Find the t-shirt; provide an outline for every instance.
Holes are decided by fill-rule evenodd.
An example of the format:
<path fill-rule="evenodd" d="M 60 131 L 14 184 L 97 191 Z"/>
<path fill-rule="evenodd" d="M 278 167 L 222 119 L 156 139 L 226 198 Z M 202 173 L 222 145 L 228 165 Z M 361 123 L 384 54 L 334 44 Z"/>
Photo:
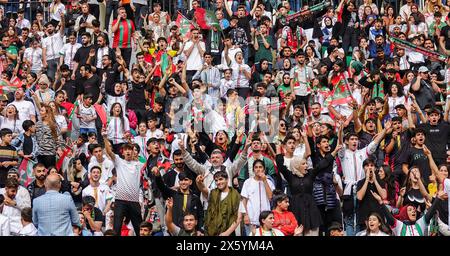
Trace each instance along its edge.
<path fill-rule="evenodd" d="M 250 219 L 250 223 L 255 225 L 259 225 L 259 216 L 261 212 L 267 210 L 271 210 L 270 201 L 266 194 L 265 185 L 263 181 L 259 181 L 253 178 L 249 178 L 244 182 L 241 193 L 241 196 L 248 199 L 247 206 L 247 213 Z M 272 192 L 275 188 L 271 180 L 267 180 L 267 181 Z"/>
<path fill-rule="evenodd" d="M 383 213 L 380 205 L 376 199 L 375 199 L 370 191 L 372 191 L 376 193 L 378 193 L 376 188 L 375 183 L 368 182 L 367 189 L 364 197 L 363 200 L 357 202 L 360 204 L 358 205 L 357 218 L 357 224 L 364 224 L 364 223 L 368 216 L 371 212 L 376 212 L 380 214 L 382 216 Z M 357 182 L 357 191 L 360 191 L 363 186 L 365 182 L 365 178 Z M 383 181 L 379 181 L 379 183 L 381 187 L 385 187 L 384 183 Z"/>
<path fill-rule="evenodd" d="M 79 112 L 80 116 L 89 117 L 96 115 L 96 112 L 93 106 L 87 107 L 83 105 L 85 104 L 80 104 L 79 108 Z M 80 117 L 80 128 L 96 128 L 95 124 L 95 120 L 89 121 L 90 122 L 83 121 Z"/>
<path fill-rule="evenodd" d="M 135 26 L 133 21 L 129 19 L 124 20 L 122 19 L 121 18 L 118 30 L 114 33 L 113 48 L 131 48 L 132 46 L 131 41 L 132 43 L 132 34 L 133 34 L 135 30 Z M 118 21 L 117 19 L 113 21 L 112 26 L 114 26 Z"/>
<path fill-rule="evenodd" d="M 194 46 L 194 47 L 189 56 L 186 60 L 186 66 L 187 64 L 186 70 L 199 70 L 202 68 L 203 62 L 202 56 L 200 54 L 198 48 L 198 46 Z M 185 50 L 189 49 L 194 43 L 192 41 L 188 41 L 185 46 L 184 49 Z M 206 47 L 204 42 L 201 41 L 197 44 L 199 44 L 201 48 L 205 51 Z"/>
<path fill-rule="evenodd" d="M 270 46 L 271 47 L 267 48 L 264 45 L 263 38 L 262 40 L 261 36 L 258 36 L 258 44 L 259 48 L 256 52 L 255 57 L 255 63 L 261 62 L 260 61 L 260 60 L 265 58 L 266 59 L 270 62 L 272 62 L 273 57 L 272 54 L 272 49 L 271 51 L 273 43 L 272 38 L 271 36 L 265 36 L 265 38 L 267 42 Z"/>
<path fill-rule="evenodd" d="M 81 66 L 82 65 L 86 64 L 89 57 L 89 54 L 91 49 L 95 49 L 95 47 L 94 45 L 91 45 L 87 46 L 81 46 L 76 52 L 72 60 L 78 63 L 78 71 Z"/>
<path fill-rule="evenodd" d="M 97 101 L 100 95 L 100 88 L 101 82 L 99 77 L 95 74 L 93 74 L 93 76 L 83 81 L 84 93 L 86 94 L 90 94 L 94 97 L 92 99 L 94 104 Z"/>
<path fill-rule="evenodd" d="M 140 177 L 140 171 L 143 164 L 137 161 L 126 161 L 118 156 L 120 155 L 115 155 L 114 163 L 117 173 L 117 179 L 116 200 L 121 200 L 135 202 L 139 202 Z"/>
<path fill-rule="evenodd" d="M 92 217 L 94 222 L 101 221 L 103 222 L 104 221 L 103 214 L 101 210 L 95 207 L 94 208 L 92 214 L 92 216 L 90 217 Z M 86 221 L 86 228 L 89 230 L 91 230 L 91 228 L 88 221 Z"/>
<path fill-rule="evenodd" d="M 63 42 L 63 37 L 59 31 L 58 31 L 52 35 L 47 37 L 42 40 L 42 48 L 46 48 L 46 53 L 47 61 L 49 60 L 58 59 L 60 56 L 59 52 L 63 47 L 64 43 Z"/>
<path fill-rule="evenodd" d="M 30 155 L 32 153 L 33 149 L 33 144 L 32 137 L 25 134 L 24 133 L 23 147 L 23 151 L 24 155 Z"/>
<path fill-rule="evenodd" d="M 15 101 L 10 104 L 14 105 L 17 108 L 19 116 L 19 118 L 22 122 L 26 120 L 30 120 L 31 118 L 31 116 L 35 116 L 36 110 L 35 112 L 35 108 L 32 102 L 23 100 L 21 101 Z"/>
<path fill-rule="evenodd" d="M 12 146 L 11 145 L 3 146 L 0 145 L 0 162 L 11 161 L 18 161 L 18 157 L 16 149 Z M 7 178 L 7 174 L 10 169 L 14 167 L 10 165 L 9 167 L 0 166 L 0 187 L 4 187 Z"/>
<path fill-rule="evenodd" d="M 427 186 L 429 182 L 429 176 L 431 175 L 431 171 L 428 158 L 424 153 L 423 149 L 419 149 L 414 147 L 410 147 L 410 152 L 407 159 L 405 163 L 406 163 L 410 166 L 409 167 L 413 166 L 417 166 L 419 168 L 421 176 L 422 177 L 424 181 L 424 185 Z"/>
<path fill-rule="evenodd" d="M 132 82 L 132 89 L 128 94 L 129 98 L 128 99 L 127 108 L 134 110 L 141 109 L 141 110 L 145 110 L 146 101 L 145 97 L 145 93 L 146 85 L 144 84 L 139 84 Z"/>
<path fill-rule="evenodd" d="M 428 148 L 433 154 L 433 158 L 438 161 L 438 165 L 444 163 L 447 156 L 446 149 L 447 144 L 450 133 L 450 126 L 448 122 L 443 121 L 434 126 L 428 123 L 419 125 L 418 127 L 424 129 L 426 133 L 426 137 L 425 144 Z"/>
<path fill-rule="evenodd" d="M 113 95 L 115 83 L 119 81 L 120 79 L 120 73 L 118 69 L 119 65 L 116 63 L 112 65 L 112 68 L 103 69 L 99 70 L 99 74 L 98 72 L 99 77 L 103 77 L 103 75 L 106 71 L 107 77 L 105 83 L 105 88 L 106 94 Z"/>

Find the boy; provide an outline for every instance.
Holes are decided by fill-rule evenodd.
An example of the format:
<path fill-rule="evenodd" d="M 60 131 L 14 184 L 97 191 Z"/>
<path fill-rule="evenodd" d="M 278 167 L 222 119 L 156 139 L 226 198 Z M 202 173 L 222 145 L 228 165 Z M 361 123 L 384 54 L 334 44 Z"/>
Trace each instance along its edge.
<path fill-rule="evenodd" d="M 83 98 L 83 103 L 79 106 L 78 111 L 77 117 L 80 119 L 80 134 L 87 134 L 91 132 L 97 133 L 96 128 L 95 121 L 97 117 L 97 114 L 92 104 L 93 100 L 93 96 L 89 94 L 85 94 Z"/>
<path fill-rule="evenodd" d="M 134 142 L 135 143 L 139 145 L 140 149 L 140 156 L 146 159 L 148 158 L 148 153 L 146 149 L 147 141 L 151 138 L 150 133 L 147 128 L 147 124 L 143 121 L 139 123 L 138 128 L 138 132 L 139 132 L 138 136 L 135 136 L 133 140 Z"/>
<path fill-rule="evenodd" d="M 151 138 L 153 137 L 156 138 L 161 138 L 165 135 L 164 134 L 160 129 L 157 129 L 157 119 L 156 115 L 150 115 L 147 122 L 148 127 L 147 136 Z"/>
<path fill-rule="evenodd" d="M 18 165 L 18 155 L 16 149 L 11 145 L 12 137 L 13 132 L 8 128 L 4 128 L 0 130 L 1 143 L 0 144 L 0 188 L 4 188 L 5 186 L 8 171 L 12 168 Z"/>
<path fill-rule="evenodd" d="M 36 127 L 34 122 L 30 120 L 25 120 L 22 125 L 22 129 L 23 128 L 25 132 L 21 134 L 16 138 L 13 140 L 11 144 L 17 149 L 18 154 L 21 158 L 30 159 L 35 159 L 36 155 L 38 151 L 38 146 L 35 135 L 36 131 Z"/>

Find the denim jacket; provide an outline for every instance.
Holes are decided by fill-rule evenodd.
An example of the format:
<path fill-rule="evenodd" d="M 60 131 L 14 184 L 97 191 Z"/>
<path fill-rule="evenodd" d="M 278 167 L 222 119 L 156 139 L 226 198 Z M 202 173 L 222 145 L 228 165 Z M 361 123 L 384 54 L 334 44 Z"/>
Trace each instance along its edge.
<path fill-rule="evenodd" d="M 21 133 L 20 135 L 13 140 L 11 144 L 18 150 L 16 151 L 23 151 L 24 133 Z M 33 148 L 31 155 L 32 158 L 35 159 L 39 148 L 38 145 L 35 134 L 30 137 L 32 138 Z"/>

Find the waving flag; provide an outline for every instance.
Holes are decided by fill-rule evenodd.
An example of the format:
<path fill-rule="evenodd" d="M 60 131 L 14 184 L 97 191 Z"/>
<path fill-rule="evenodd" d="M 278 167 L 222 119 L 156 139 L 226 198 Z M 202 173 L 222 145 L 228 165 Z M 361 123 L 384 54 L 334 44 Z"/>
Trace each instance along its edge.
<path fill-rule="evenodd" d="M 68 130 L 71 131 L 72 129 L 73 117 L 74 119 L 76 109 L 79 105 L 79 101 L 77 100 L 76 100 L 74 105 L 68 118 L 69 119 Z"/>
<path fill-rule="evenodd" d="M 184 16 L 180 13 L 179 12 L 176 21 L 176 25 L 179 27 L 181 36 L 184 41 L 184 39 L 188 40 L 190 37 L 190 31 L 193 26 L 191 23 L 191 21 L 189 20 Z"/>
<path fill-rule="evenodd" d="M 207 22 L 207 17 L 206 19 L 207 14 L 205 9 L 200 7 L 195 9 L 194 15 L 196 22 L 201 29 L 209 29 L 210 27 Z"/>
<path fill-rule="evenodd" d="M 348 84 L 345 77 L 341 76 L 340 77 L 334 88 L 330 94 L 326 99 L 324 103 L 324 108 L 328 107 L 330 105 L 340 105 L 348 103 L 352 101 L 353 99 L 352 95 L 348 86 Z"/>
<path fill-rule="evenodd" d="M 219 21 L 216 16 L 214 12 L 210 10 L 207 10 L 206 13 L 205 18 L 208 26 L 211 27 L 215 27 L 218 31 L 222 31 L 222 29 L 220 25 Z"/>
<path fill-rule="evenodd" d="M 26 159 L 24 158 L 21 163 L 18 169 L 20 178 L 20 185 L 26 187 L 32 182 L 34 177 L 33 172 L 33 165 L 37 162 L 31 161 L 33 160 Z"/>

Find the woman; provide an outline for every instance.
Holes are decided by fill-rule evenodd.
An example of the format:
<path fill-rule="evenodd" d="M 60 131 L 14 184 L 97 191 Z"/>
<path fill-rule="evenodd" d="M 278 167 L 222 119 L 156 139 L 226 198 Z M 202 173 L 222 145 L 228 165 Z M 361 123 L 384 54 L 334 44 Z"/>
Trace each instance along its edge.
<path fill-rule="evenodd" d="M 282 77 L 280 83 L 278 83 L 277 92 L 281 99 L 285 98 L 285 95 L 290 92 L 292 91 L 291 88 L 290 84 L 291 82 L 291 78 L 289 73 L 282 73 Z"/>
<path fill-rule="evenodd" d="M 360 5 L 358 11 L 358 15 L 361 21 L 362 19 L 363 21 L 364 14 L 366 13 L 366 9 L 370 8 L 371 13 L 372 13 L 378 16 L 379 12 L 378 8 L 376 4 L 372 3 L 372 0 L 365 0 L 362 2 L 364 3 Z M 386 8 L 385 9 L 386 11 Z"/>
<path fill-rule="evenodd" d="M 372 195 L 378 202 L 381 206 L 388 224 L 392 227 L 393 233 L 397 236 L 427 236 L 428 226 L 436 211 L 438 202 L 442 199 L 436 197 L 436 199 L 428 210 L 419 218 L 418 216 L 418 212 L 415 206 L 409 204 L 404 206 L 400 209 L 400 213 L 394 217 L 387 207 L 383 203 L 383 201 L 379 195 L 371 191 Z"/>
<path fill-rule="evenodd" d="M 291 211 L 293 212 L 297 220 L 304 228 L 303 235 L 308 236 L 319 236 L 319 227 L 322 223 L 321 214 L 315 202 L 313 195 L 313 184 L 316 177 L 319 173 L 319 170 L 323 170 L 323 167 L 332 164 L 334 157 L 337 153 L 335 150 L 332 154 L 327 155 L 324 159 L 320 161 L 317 167 L 309 171 L 307 169 L 307 162 L 305 158 L 295 157 L 290 161 L 290 171 L 285 165 L 284 157 L 281 153 L 281 147 L 277 145 L 277 152 L 276 161 L 278 169 L 287 181 L 292 195 L 292 200 L 290 206 Z"/>
<path fill-rule="evenodd" d="M 316 56 L 316 52 L 313 47 L 312 47 L 308 45 L 305 47 L 306 59 L 306 65 L 312 68 L 313 69 L 315 69 L 320 62 L 320 59 Z"/>
<path fill-rule="evenodd" d="M 425 211 L 426 201 L 431 201 L 431 198 L 427 192 L 422 180 L 420 176 L 420 171 L 418 167 L 414 166 L 408 171 L 407 178 L 405 182 L 405 187 L 400 190 L 400 195 L 397 202 L 397 208 L 401 208 L 403 206 L 408 205 L 412 205 L 416 208 L 419 213 Z"/>
<path fill-rule="evenodd" d="M 422 21 L 420 13 L 418 13 L 417 9 L 417 5 L 413 5 L 411 8 L 412 13 L 411 14 L 408 19 L 408 32 L 407 34 L 410 39 L 415 37 L 419 35 L 424 35 L 427 39 L 428 37 L 428 28 L 425 22 L 423 21 Z M 412 11 L 415 10 L 415 12 Z"/>
<path fill-rule="evenodd" d="M 289 75 L 290 75 L 290 71 L 292 67 L 293 67 L 290 59 L 288 58 L 287 58 L 283 60 L 283 69 L 279 70 L 276 75 L 275 82 L 275 83 L 279 85 L 285 82 L 284 80 L 283 80 L 286 74 Z M 289 87 L 290 89 L 290 86 Z"/>
<path fill-rule="evenodd" d="M 322 42 L 322 49 L 326 50 L 326 49 L 329 45 L 329 43 L 333 35 L 333 22 L 331 17 L 325 16 L 324 19 L 323 24 L 324 22 L 324 26 L 322 29 L 322 35 L 323 33 Z"/>
<path fill-rule="evenodd" d="M 108 138 L 112 143 L 114 152 L 119 152 L 122 145 L 128 141 L 130 134 L 130 128 L 128 119 L 125 116 L 122 107 L 120 103 L 114 103 L 111 108 L 110 113 L 110 119 L 107 125 L 107 130 Z"/>
<path fill-rule="evenodd" d="M 284 236 L 283 232 L 275 228 L 273 228 L 274 220 L 274 214 L 270 211 L 262 211 L 259 217 L 260 227 L 254 230 L 253 229 L 249 236 Z"/>
<path fill-rule="evenodd" d="M 274 138 L 273 139 L 273 143 L 277 144 L 281 144 L 285 137 L 286 137 L 287 131 L 287 125 L 285 120 L 281 119 L 282 120 L 279 120 L 278 132 Z"/>
<path fill-rule="evenodd" d="M 362 54 L 362 58 L 364 58 L 364 60 L 369 60 L 370 58 L 370 53 L 368 39 L 365 37 L 361 37 L 359 40 L 358 46 L 356 46 L 354 50 L 359 50 Z"/>
<path fill-rule="evenodd" d="M 51 101 L 49 104 L 55 114 L 55 120 L 60 130 L 63 135 L 68 131 L 68 127 L 67 122 L 65 116 L 61 114 L 61 111 L 59 106 L 55 101 Z"/>
<path fill-rule="evenodd" d="M 22 122 L 19 118 L 19 116 L 17 108 L 12 104 L 11 104 L 6 107 L 5 114 L 5 116 L 0 116 L 0 129 L 6 128 L 10 129 L 13 133 L 13 138 L 17 137 L 20 134 L 24 131 L 22 127 Z"/>
<path fill-rule="evenodd" d="M 408 95 L 409 94 L 412 83 L 412 82 L 416 76 L 414 72 L 415 71 L 410 70 L 406 72 L 403 78 L 403 93 L 404 95 Z"/>
<path fill-rule="evenodd" d="M 61 187 L 59 192 L 62 193 L 68 192 L 71 193 L 71 183 L 65 178 L 63 177 L 66 176 L 62 174 L 62 172 L 57 170 L 56 167 L 52 166 L 48 168 L 49 172 L 49 174 L 56 174 L 60 177 L 61 181 Z"/>
<path fill-rule="evenodd" d="M 389 236 L 390 231 L 389 228 L 385 226 L 384 219 L 378 213 L 374 212 L 367 217 L 366 224 L 366 230 L 362 231 L 357 234 L 357 236 Z"/>
<path fill-rule="evenodd" d="M 271 64 L 268 60 L 263 58 L 264 59 L 261 59 L 259 64 L 255 64 L 255 70 L 252 75 L 252 82 L 254 83 L 261 82 L 263 81 L 263 77 L 266 72 L 271 72 Z"/>
<path fill-rule="evenodd" d="M 273 227 L 279 229 L 286 236 L 290 236 L 294 235 L 295 230 L 298 225 L 297 221 L 293 213 L 288 210 L 289 206 L 289 197 L 285 194 L 278 190 L 274 191 L 273 201 L 276 205 L 274 210 L 272 211 L 274 216 L 274 220 Z"/>
<path fill-rule="evenodd" d="M 83 166 L 82 158 L 74 158 L 71 160 L 71 164 L 67 172 L 67 179 L 71 186 L 71 192 L 74 203 L 78 206 L 82 204 L 82 189 L 89 185 L 88 173 L 87 171 Z"/>
<path fill-rule="evenodd" d="M 38 158 L 39 162 L 44 164 L 46 168 L 56 165 L 56 152 L 60 153 L 62 151 L 59 149 L 64 149 L 65 147 L 64 141 L 63 141 L 60 130 L 56 122 L 54 113 L 50 106 L 45 105 L 40 108 L 40 119 L 36 125 L 36 136 L 39 148 L 38 154 Z"/>
<path fill-rule="evenodd" d="M 386 31 L 389 31 L 390 26 L 394 24 L 395 22 L 395 16 L 394 9 L 392 5 L 389 4 L 384 8 L 385 10 L 384 14 L 382 18 L 383 22 L 383 26 L 385 27 Z"/>
<path fill-rule="evenodd" d="M 388 94 L 388 101 L 389 113 L 391 117 L 397 116 L 397 114 L 395 108 L 397 105 L 401 104 L 405 105 L 407 100 L 403 93 L 402 87 L 400 83 L 396 82 L 394 82 L 389 89 Z"/>
<path fill-rule="evenodd" d="M 379 180 L 383 181 L 385 185 L 383 188 L 386 190 L 387 194 L 387 198 L 383 199 L 384 200 L 384 204 L 388 205 L 392 207 L 396 207 L 396 204 L 398 196 L 399 189 L 399 185 L 395 180 L 395 178 L 392 172 L 390 167 L 387 165 L 383 165 L 378 169 L 377 174 L 379 178 Z"/>
<path fill-rule="evenodd" d="M 338 19 L 337 23 L 341 23 L 340 24 L 341 29 L 337 32 L 343 36 L 342 42 L 342 46 L 346 54 L 351 46 L 354 49 L 357 45 L 357 38 L 359 37 L 360 25 L 360 19 L 357 12 L 356 7 L 354 2 L 350 1 L 340 1 L 339 5 L 337 8 Z"/>

